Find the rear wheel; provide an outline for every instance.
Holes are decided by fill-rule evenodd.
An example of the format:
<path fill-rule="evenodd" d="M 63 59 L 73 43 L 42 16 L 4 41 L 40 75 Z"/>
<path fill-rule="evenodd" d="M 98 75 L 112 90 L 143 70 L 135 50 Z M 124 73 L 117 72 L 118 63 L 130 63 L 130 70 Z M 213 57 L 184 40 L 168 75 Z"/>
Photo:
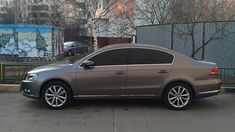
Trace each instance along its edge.
<path fill-rule="evenodd" d="M 186 108 L 191 104 L 193 97 L 193 95 L 191 87 L 189 85 L 182 83 L 176 83 L 169 85 L 166 89 L 163 96 L 164 100 L 164 103 L 170 108 L 177 110 L 182 110 Z"/>
<path fill-rule="evenodd" d="M 71 102 L 71 96 L 72 98 L 71 91 L 68 86 L 64 83 L 59 81 L 53 81 L 51 82 L 50 82 L 43 87 L 42 95 L 42 99 L 44 103 L 45 104 L 50 108 L 55 109 L 59 109 L 63 108 Z"/>

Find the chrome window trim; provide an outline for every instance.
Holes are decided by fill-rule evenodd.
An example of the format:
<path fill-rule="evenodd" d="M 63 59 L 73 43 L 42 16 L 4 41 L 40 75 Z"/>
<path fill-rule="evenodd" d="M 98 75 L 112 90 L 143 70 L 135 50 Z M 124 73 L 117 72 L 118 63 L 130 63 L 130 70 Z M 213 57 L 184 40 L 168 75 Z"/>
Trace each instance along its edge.
<path fill-rule="evenodd" d="M 82 65 L 84 61 L 86 61 L 95 56 L 102 53 L 113 50 L 124 49 L 131 49 L 133 48 L 146 49 L 160 51 L 165 52 L 173 56 L 173 58 L 172 63 L 168 63 L 156 64 L 132 64 L 122 65 L 124 64 L 120 65 L 110 65 L 96 66 L 93 67 L 103 67 L 118 66 L 153 66 L 157 65 L 155 66 L 160 65 L 173 65 L 175 61 L 175 57 L 176 59 L 175 55 L 167 51 L 161 49 L 149 47 L 117 47 L 119 48 L 114 48 L 106 49 L 102 51 L 96 53 L 83 61 L 81 63 L 79 66 L 79 68 L 84 68 L 80 66 Z"/>

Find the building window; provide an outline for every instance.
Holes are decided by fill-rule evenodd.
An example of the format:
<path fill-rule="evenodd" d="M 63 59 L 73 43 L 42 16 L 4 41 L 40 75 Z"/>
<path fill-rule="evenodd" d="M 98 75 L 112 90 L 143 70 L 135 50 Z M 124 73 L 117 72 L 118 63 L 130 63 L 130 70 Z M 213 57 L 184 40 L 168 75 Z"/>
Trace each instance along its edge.
<path fill-rule="evenodd" d="M 105 0 L 102 0 L 98 1 L 98 7 L 96 8 L 100 9 L 104 9 L 105 7 Z"/>

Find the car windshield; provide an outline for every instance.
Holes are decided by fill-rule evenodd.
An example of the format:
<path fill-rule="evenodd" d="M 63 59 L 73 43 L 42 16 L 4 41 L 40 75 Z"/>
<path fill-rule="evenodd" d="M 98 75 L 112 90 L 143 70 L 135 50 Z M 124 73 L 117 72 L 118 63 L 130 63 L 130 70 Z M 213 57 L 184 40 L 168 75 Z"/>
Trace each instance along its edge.
<path fill-rule="evenodd" d="M 64 46 L 69 46 L 73 44 L 75 42 L 66 42 L 65 41 Z"/>

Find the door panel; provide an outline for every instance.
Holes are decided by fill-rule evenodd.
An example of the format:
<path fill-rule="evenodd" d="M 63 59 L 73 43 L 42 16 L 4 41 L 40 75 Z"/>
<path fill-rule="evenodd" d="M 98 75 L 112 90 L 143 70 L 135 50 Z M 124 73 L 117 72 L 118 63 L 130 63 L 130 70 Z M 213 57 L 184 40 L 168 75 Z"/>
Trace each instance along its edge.
<path fill-rule="evenodd" d="M 95 67 L 92 69 L 86 70 L 81 68 L 77 76 L 78 79 L 77 86 L 79 90 L 79 94 L 99 95 L 111 95 L 124 94 L 125 86 L 127 71 L 127 67 L 126 65 L 124 66 L 101 66 Z"/>
<path fill-rule="evenodd" d="M 125 48 L 123 49 L 115 49 L 106 51 L 99 53 L 93 57 L 88 59 L 89 60 L 94 62 L 95 66 L 88 69 L 80 68 L 79 69 L 77 75 L 78 84 L 77 86 L 79 90 L 79 94 L 101 95 L 111 95 L 124 94 L 127 74 L 127 60 L 129 52 L 129 49 Z"/>
<path fill-rule="evenodd" d="M 129 94 L 156 94 L 159 90 L 163 84 L 165 79 L 168 75 L 170 71 L 171 67 L 171 65 L 129 65 L 128 68 L 128 72 L 126 89 L 126 93 Z"/>
<path fill-rule="evenodd" d="M 169 73 L 171 68 L 174 56 L 168 53 L 161 51 L 153 49 L 136 48 L 132 48 L 130 51 L 130 55 L 128 61 L 128 66 L 127 81 L 126 88 L 127 94 L 156 94 L 160 89 L 165 80 Z"/>

